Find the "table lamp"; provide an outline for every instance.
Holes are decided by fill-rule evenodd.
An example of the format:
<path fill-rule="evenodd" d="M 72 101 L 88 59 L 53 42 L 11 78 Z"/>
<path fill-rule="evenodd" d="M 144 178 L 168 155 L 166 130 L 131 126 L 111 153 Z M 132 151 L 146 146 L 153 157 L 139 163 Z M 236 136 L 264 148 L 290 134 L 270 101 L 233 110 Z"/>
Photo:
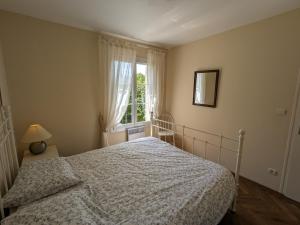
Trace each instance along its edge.
<path fill-rule="evenodd" d="M 45 151 L 47 147 L 47 142 L 46 144 L 45 140 L 49 139 L 52 135 L 45 129 L 39 124 L 33 124 L 29 126 L 24 135 L 22 139 L 22 142 L 25 143 L 30 143 L 29 149 L 31 153 L 35 154 L 39 154 Z"/>

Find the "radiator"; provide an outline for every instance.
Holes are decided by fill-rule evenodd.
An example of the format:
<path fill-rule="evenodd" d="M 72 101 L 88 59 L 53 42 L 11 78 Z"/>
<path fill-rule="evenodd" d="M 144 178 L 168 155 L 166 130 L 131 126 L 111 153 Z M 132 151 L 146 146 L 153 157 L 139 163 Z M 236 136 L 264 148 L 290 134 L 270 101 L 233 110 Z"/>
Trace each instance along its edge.
<path fill-rule="evenodd" d="M 145 137 L 145 126 L 137 126 L 135 127 L 128 128 L 126 129 L 127 137 L 127 141 L 130 141 L 138 138 Z"/>

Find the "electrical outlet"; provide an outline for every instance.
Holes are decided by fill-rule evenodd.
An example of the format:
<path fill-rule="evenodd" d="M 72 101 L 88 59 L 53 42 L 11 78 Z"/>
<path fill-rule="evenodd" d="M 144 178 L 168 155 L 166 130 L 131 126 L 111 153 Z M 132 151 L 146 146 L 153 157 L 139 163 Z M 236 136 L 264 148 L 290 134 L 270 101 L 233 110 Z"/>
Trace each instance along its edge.
<path fill-rule="evenodd" d="M 272 168 L 268 168 L 268 171 L 271 175 L 276 176 L 278 175 L 278 171 L 276 169 Z"/>

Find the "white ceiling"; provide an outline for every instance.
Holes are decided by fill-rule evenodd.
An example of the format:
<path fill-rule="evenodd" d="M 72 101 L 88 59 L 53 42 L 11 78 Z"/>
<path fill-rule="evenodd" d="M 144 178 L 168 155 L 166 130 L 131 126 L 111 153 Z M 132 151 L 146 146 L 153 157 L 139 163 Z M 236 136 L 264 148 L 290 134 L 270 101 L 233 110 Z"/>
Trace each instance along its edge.
<path fill-rule="evenodd" d="M 227 30 L 266 18 L 300 7 L 300 0 L 0 0 L 0 9 L 14 12 L 50 21 L 85 29 L 101 32 L 109 32 L 165 46 L 171 46 L 183 44 Z"/>

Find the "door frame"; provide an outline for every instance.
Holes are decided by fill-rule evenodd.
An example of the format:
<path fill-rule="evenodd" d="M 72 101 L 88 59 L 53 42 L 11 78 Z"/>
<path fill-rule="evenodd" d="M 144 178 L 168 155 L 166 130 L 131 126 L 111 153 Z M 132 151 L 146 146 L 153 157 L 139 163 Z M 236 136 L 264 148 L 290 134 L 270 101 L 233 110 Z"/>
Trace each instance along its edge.
<path fill-rule="evenodd" d="M 291 149 L 292 146 L 293 134 L 295 127 L 295 122 L 298 105 L 298 103 L 300 100 L 300 68 L 299 70 L 296 85 L 296 87 L 294 95 L 292 109 L 291 114 L 291 118 L 289 127 L 287 140 L 285 149 L 283 166 L 282 170 L 282 174 L 280 184 L 279 191 L 284 194 L 286 192 L 287 178 L 289 170 L 289 165 Z"/>

